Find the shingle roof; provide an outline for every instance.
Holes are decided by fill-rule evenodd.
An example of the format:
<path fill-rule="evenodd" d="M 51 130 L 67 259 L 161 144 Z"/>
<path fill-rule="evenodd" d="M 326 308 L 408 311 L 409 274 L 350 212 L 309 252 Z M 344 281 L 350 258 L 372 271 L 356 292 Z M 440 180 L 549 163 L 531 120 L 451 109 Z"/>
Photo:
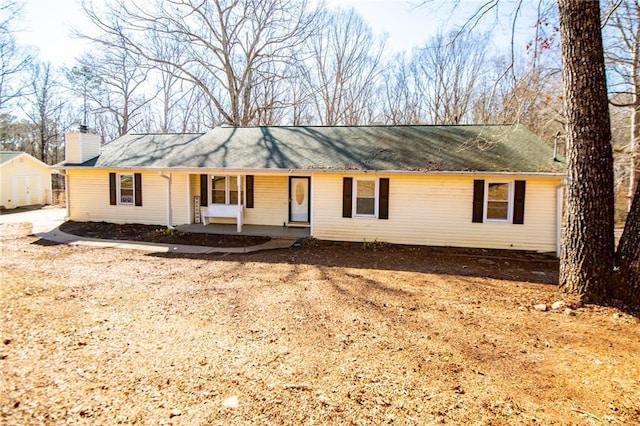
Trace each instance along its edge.
<path fill-rule="evenodd" d="M 218 127 L 205 134 L 165 134 L 125 135 L 107 144 L 95 162 L 89 162 L 84 165 L 105 168 L 191 168 L 253 170 L 324 170 L 439 171 L 518 172 L 527 173 L 564 173 L 564 163 L 554 161 L 552 149 L 521 125 L 490 125 L 486 126 L 373 126 L 339 127 Z"/>
<path fill-rule="evenodd" d="M 11 160 L 21 155 L 24 152 L 8 151 L 0 151 L 0 164 L 2 164 Z"/>

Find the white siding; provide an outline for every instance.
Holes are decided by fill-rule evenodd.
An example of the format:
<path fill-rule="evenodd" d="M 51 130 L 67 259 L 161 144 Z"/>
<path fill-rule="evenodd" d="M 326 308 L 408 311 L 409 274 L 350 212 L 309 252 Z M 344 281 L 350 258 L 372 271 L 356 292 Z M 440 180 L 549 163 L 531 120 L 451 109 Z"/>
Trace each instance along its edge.
<path fill-rule="evenodd" d="M 12 159 L 0 165 L 0 205 L 7 209 L 12 209 L 20 206 L 32 204 L 51 204 L 51 171 L 47 166 L 28 154 L 23 154 Z"/>
<path fill-rule="evenodd" d="M 65 135 L 65 161 L 69 163 L 78 164 L 94 158 L 100 154 L 100 136 L 95 134 L 90 133 L 70 132 Z"/>
<path fill-rule="evenodd" d="M 262 225 L 281 226 L 288 221 L 288 176 L 258 176 L 254 176 L 254 208 L 245 210 L 245 224 Z"/>
<path fill-rule="evenodd" d="M 82 155 L 81 151 L 80 138 L 80 133 L 74 132 L 72 133 L 67 133 L 65 136 L 65 161 L 69 163 L 77 164 L 81 163 Z"/>
<path fill-rule="evenodd" d="M 79 221 L 104 221 L 114 223 L 136 223 L 165 225 L 167 214 L 167 180 L 155 172 L 142 172 L 142 206 L 124 205 L 110 205 L 109 178 L 109 171 L 97 170 L 73 170 L 68 170 L 69 200 L 69 219 Z M 173 225 L 188 223 L 186 203 L 187 199 L 187 173 L 172 173 L 172 203 Z"/>
<path fill-rule="evenodd" d="M 189 175 L 185 173 L 171 173 L 171 187 L 172 225 L 185 224 L 190 223 L 189 210 L 187 203 L 189 199 L 188 192 L 188 181 Z M 166 180 L 163 178 L 162 183 L 166 194 Z M 144 190 L 144 174 L 143 176 L 143 192 Z M 163 209 L 166 213 L 166 203 L 165 205 L 165 209 Z M 143 194 L 143 204 L 144 202 L 144 192 Z M 166 224 L 165 220 L 162 224 Z"/>
<path fill-rule="evenodd" d="M 346 176 L 386 177 L 390 179 L 389 204 L 389 220 L 366 218 L 342 218 L 342 174 L 317 173 L 312 175 L 311 184 L 313 236 L 319 239 L 343 241 L 383 241 L 402 244 L 532 250 L 552 252 L 556 250 L 556 190 L 561 178 L 527 178 L 524 222 L 522 226 L 509 223 L 472 223 L 473 179 L 493 180 L 496 176 L 434 176 L 369 174 L 363 175 L 351 174 Z M 109 206 L 109 172 L 93 170 L 69 170 L 69 193 L 70 219 L 81 221 L 104 221 L 120 223 L 166 224 L 166 180 L 156 172 L 142 172 L 142 206 Z M 244 224 L 280 226 L 288 222 L 288 175 L 254 175 L 254 208 L 245 210 Z M 193 203 L 193 195 L 200 195 L 199 174 L 173 173 L 172 194 L 173 226 L 192 222 L 187 203 Z M 504 181 L 508 179 L 503 177 L 496 180 Z"/>
<path fill-rule="evenodd" d="M 316 174 L 313 179 L 314 237 L 321 239 L 356 241 L 382 241 L 407 244 L 554 251 L 556 250 L 556 188 L 561 179 L 527 179 L 524 226 L 507 223 L 472 223 L 473 179 L 491 179 L 487 176 L 466 177 L 387 175 L 381 174 L 376 177 L 390 177 L 389 208 L 389 220 L 365 218 L 342 218 L 342 174 Z"/>
<path fill-rule="evenodd" d="M 288 221 L 288 176 L 256 175 L 254 178 L 254 208 L 245 208 L 244 213 L 244 224 L 253 225 L 260 225 L 281 226 Z M 193 195 L 200 195 L 200 175 L 191 175 L 190 186 Z M 236 223 L 235 219 L 225 218 L 212 218 L 208 220 L 212 223 Z"/>

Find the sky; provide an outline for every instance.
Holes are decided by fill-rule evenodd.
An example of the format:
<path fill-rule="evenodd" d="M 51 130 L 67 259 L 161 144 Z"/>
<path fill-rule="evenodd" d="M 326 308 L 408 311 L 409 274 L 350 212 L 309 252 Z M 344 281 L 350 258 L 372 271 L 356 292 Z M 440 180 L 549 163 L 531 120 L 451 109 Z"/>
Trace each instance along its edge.
<path fill-rule="evenodd" d="M 14 26 L 18 29 L 16 38 L 21 45 L 28 45 L 38 48 L 40 58 L 45 61 L 49 61 L 56 65 L 70 64 L 75 56 L 80 54 L 86 48 L 86 43 L 70 36 L 72 26 L 86 21 L 82 12 L 79 0 L 23 0 L 24 6 L 21 21 Z"/>
<path fill-rule="evenodd" d="M 481 0 L 462 0 L 462 5 L 452 17 L 447 7 L 451 2 L 446 0 L 437 2 L 425 2 L 418 0 L 325 0 L 329 7 L 353 7 L 364 17 L 376 34 L 386 33 L 388 38 L 386 45 L 388 52 L 410 51 L 412 47 L 420 46 L 446 24 L 454 25 L 453 17 L 457 18 L 460 24 L 480 6 Z M 56 65 L 71 65 L 75 57 L 80 55 L 87 47 L 87 42 L 71 37 L 72 28 L 84 29 L 89 25 L 81 9 L 80 0 L 24 0 L 23 19 L 16 26 L 20 31 L 16 34 L 19 44 L 34 46 L 39 49 L 39 57 Z M 509 40 L 508 29 L 492 27 L 492 31 L 501 31 L 505 33 L 504 39 Z"/>

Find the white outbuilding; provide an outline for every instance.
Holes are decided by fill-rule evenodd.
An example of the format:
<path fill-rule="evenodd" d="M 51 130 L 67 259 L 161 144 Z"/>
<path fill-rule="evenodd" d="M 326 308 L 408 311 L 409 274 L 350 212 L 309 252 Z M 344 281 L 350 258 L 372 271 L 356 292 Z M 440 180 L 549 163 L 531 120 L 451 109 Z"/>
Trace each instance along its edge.
<path fill-rule="evenodd" d="M 51 171 L 50 167 L 46 164 L 32 156 L 24 152 L 10 151 L 0 151 L 0 209 L 12 209 L 23 206 L 42 204 L 51 204 L 52 196 Z"/>

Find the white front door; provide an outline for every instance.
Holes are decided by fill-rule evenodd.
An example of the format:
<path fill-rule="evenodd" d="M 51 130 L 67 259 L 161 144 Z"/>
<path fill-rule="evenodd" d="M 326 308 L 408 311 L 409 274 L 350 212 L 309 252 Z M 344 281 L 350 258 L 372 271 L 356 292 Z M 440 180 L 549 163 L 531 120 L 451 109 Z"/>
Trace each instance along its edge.
<path fill-rule="evenodd" d="M 290 177 L 289 188 L 290 210 L 290 222 L 308 223 L 310 221 L 309 214 L 309 195 L 310 177 Z"/>

